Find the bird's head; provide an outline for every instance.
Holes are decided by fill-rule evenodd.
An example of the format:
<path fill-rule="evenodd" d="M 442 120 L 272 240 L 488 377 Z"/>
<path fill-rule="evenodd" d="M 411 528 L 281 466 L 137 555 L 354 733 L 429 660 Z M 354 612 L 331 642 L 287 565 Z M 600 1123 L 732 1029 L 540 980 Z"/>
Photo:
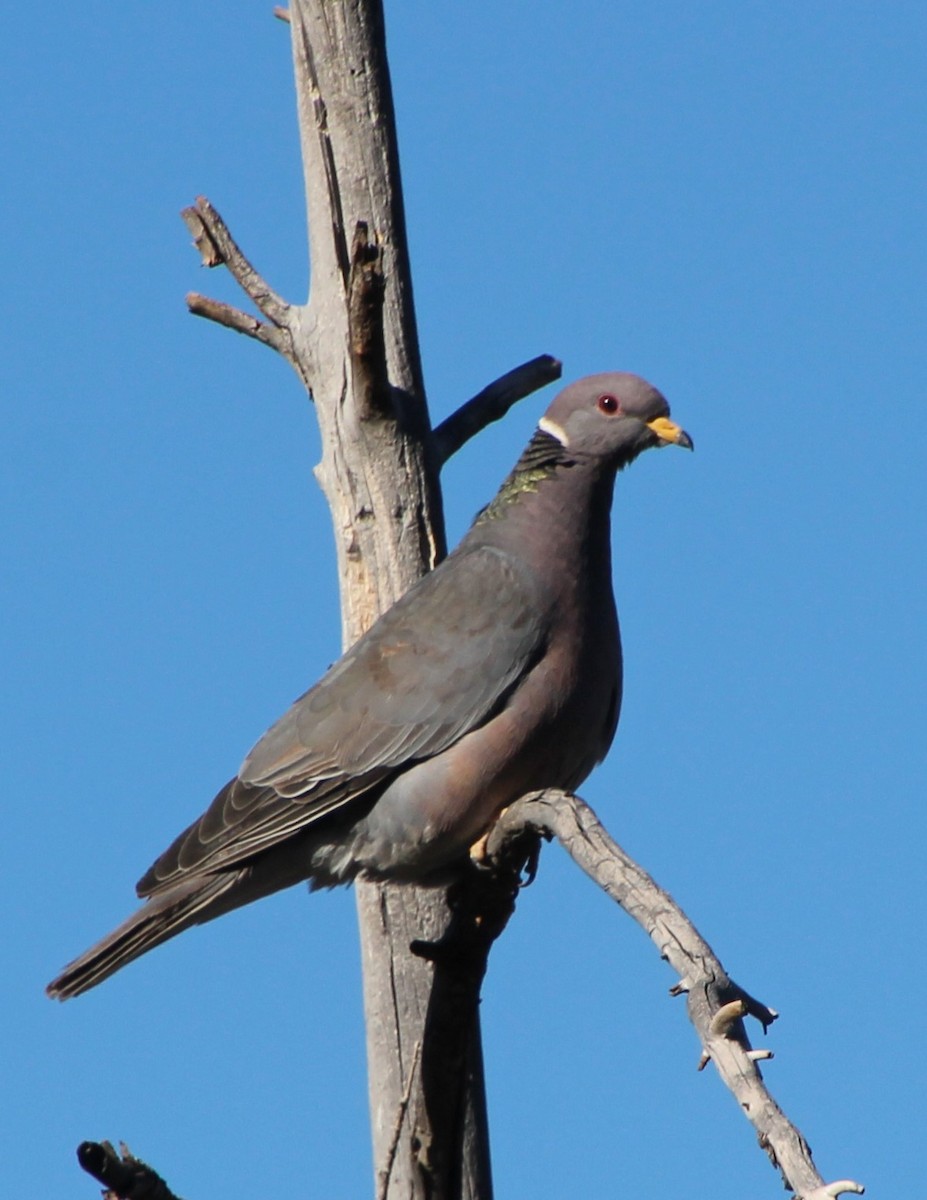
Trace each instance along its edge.
<path fill-rule="evenodd" d="M 558 394 L 538 424 L 541 430 L 561 443 L 571 458 L 578 460 L 598 460 L 617 469 L 624 467 L 646 449 L 675 443 L 692 450 L 693 444 L 690 436 L 670 419 L 668 402 L 658 390 L 638 376 L 621 371 L 588 376 L 568 386 Z"/>

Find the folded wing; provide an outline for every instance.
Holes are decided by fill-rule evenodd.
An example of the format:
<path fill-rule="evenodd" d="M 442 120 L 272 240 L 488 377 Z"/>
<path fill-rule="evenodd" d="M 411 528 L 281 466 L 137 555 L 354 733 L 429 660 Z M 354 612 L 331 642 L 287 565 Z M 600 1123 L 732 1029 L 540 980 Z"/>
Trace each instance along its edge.
<path fill-rule="evenodd" d="M 520 564 L 493 548 L 483 547 L 456 553 L 411 588 L 254 746 L 236 778 L 222 789 L 203 816 L 179 836 L 138 883 L 139 896 L 157 895 L 190 874 L 223 869 L 243 862 L 293 836 L 324 815 L 363 797 L 414 763 L 439 753 L 500 710 L 542 652 L 545 639 L 543 606 L 533 579 Z"/>

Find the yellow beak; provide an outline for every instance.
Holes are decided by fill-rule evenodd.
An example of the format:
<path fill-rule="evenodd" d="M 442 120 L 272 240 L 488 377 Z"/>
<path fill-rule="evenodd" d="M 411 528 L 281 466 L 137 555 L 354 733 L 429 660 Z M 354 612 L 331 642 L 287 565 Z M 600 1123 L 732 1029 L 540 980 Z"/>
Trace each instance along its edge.
<path fill-rule="evenodd" d="M 659 417 L 645 424 L 654 432 L 663 443 L 679 445 L 690 450 L 694 449 L 691 437 L 681 428 L 667 417 Z"/>

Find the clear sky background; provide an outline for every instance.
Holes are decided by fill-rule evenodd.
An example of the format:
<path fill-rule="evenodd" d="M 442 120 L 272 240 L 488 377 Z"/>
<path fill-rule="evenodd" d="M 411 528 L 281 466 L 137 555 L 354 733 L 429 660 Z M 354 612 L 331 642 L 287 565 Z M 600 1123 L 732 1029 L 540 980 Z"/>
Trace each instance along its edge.
<path fill-rule="evenodd" d="M 430 404 L 437 421 L 496 375 L 542 351 L 562 358 L 565 379 L 612 367 L 639 371 L 659 385 L 697 450 L 648 455 L 618 481 L 614 574 L 627 658 L 625 710 L 613 753 L 582 790 L 616 836 L 683 904 L 738 981 L 783 1014 L 766 1039 L 772 1090 L 811 1142 L 825 1178 L 860 1178 L 873 1196 L 915 1195 L 923 1178 L 924 1107 L 918 1007 L 924 991 L 925 561 L 925 9 L 915 1 L 448 3 L 405 0 L 387 6 L 417 304 Z M 340 652 L 337 595 L 328 514 L 310 471 L 320 452 L 311 409 L 286 363 L 256 344 L 185 314 L 184 293 L 193 288 L 237 302 L 231 282 L 201 269 L 177 210 L 205 192 L 272 285 L 294 301 L 307 294 L 305 227 L 286 29 L 263 3 L 10 7 L 2 47 L 2 401 L 3 923 L 3 1190 L 10 1196 L 95 1196 L 73 1155 L 81 1139 L 123 1139 L 187 1198 L 371 1195 L 358 956 L 352 894 L 289 892 L 186 935 L 64 1008 L 41 994 L 55 970 L 132 910 L 134 880 L 237 768 L 251 743 Z M 706 1196 L 727 1200 L 783 1194 L 748 1125 L 712 1071 L 696 1074 L 698 1047 L 668 970 L 646 938 L 553 847 L 492 960 L 482 1011 L 499 1197 Z M 532 398 L 462 451 L 445 473 L 449 535 L 455 542 L 507 472 L 553 391 Z"/>

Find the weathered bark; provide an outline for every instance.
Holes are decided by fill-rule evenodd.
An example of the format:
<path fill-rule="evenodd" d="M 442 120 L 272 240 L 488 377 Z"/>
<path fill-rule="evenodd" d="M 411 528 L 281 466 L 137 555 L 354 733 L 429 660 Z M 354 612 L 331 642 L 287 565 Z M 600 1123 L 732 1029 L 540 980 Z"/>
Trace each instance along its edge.
<path fill-rule="evenodd" d="M 331 507 L 338 555 L 345 646 L 352 642 L 445 552 L 443 521 L 417 341 L 381 4 L 364 0 L 334 3 L 298 1 L 291 6 L 291 29 L 308 212 L 311 277 L 310 300 L 288 320 L 295 364 L 315 400 L 324 451 L 317 475 Z M 425 1029 L 434 974 L 433 965 L 410 951 L 414 938 L 439 939 L 446 931 L 448 908 L 443 890 L 360 882 L 356 889 L 361 937 L 374 1161 L 378 1196 L 489 1196 L 484 1092 L 475 1026 L 463 1086 L 466 1136 L 434 1127 L 422 1090 Z M 467 1166 L 455 1170 L 453 1141 L 466 1145 Z"/>
<path fill-rule="evenodd" d="M 324 453 L 317 474 L 331 507 L 338 553 L 345 646 L 351 643 L 424 572 L 443 556 L 445 545 L 435 457 L 426 408 L 416 332 L 382 12 L 379 2 L 347 0 L 338 3 L 298 1 L 291 6 L 291 29 L 308 212 L 311 278 L 310 300 L 291 324 L 295 361 L 315 401 Z M 361 940 L 374 1161 L 378 1197 L 488 1197 L 490 1192 L 484 1094 L 475 1003 L 457 1115 L 437 1129 L 423 1091 L 423 1062 L 429 1057 L 425 1039 L 435 968 L 410 949 L 414 939 L 438 940 L 445 934 L 450 912 L 443 891 L 361 881 L 356 888 Z"/>

